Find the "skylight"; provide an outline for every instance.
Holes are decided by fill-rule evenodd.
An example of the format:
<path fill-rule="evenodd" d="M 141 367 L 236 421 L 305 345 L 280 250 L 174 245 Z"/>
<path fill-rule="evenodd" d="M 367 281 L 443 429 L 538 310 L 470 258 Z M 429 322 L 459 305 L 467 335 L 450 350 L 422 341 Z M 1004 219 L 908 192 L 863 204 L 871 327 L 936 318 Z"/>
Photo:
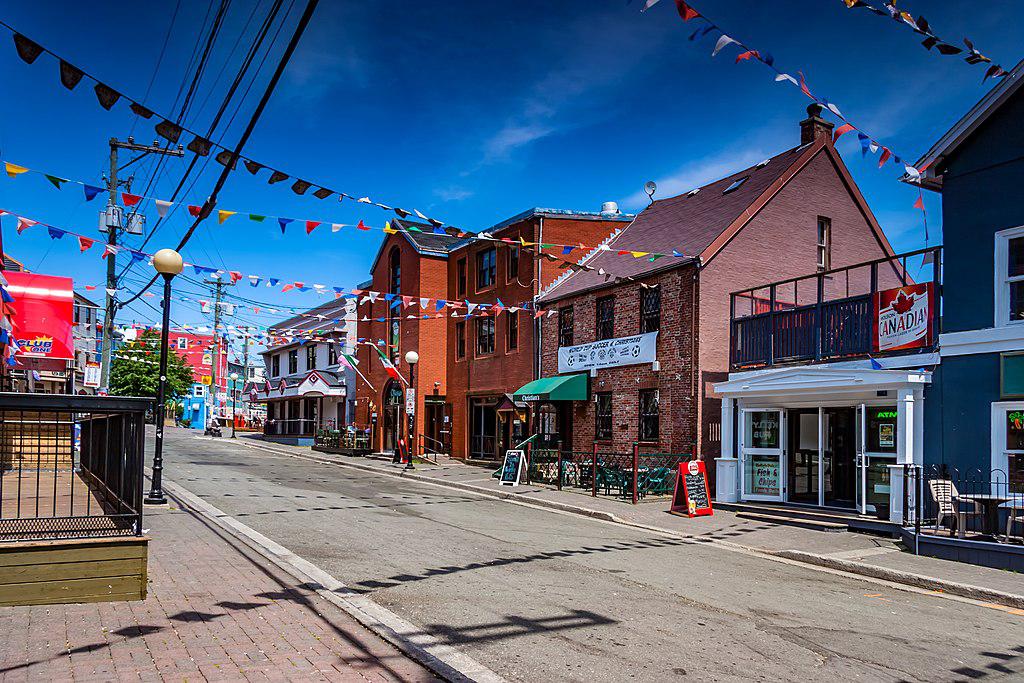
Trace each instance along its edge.
<path fill-rule="evenodd" d="M 765 159 L 757 164 L 755 168 L 762 168 L 766 166 L 770 161 L 770 159 Z"/>
<path fill-rule="evenodd" d="M 749 176 L 744 176 L 733 181 L 723 192 L 724 195 L 737 189 L 747 180 L 748 180 Z"/>
<path fill-rule="evenodd" d="M 696 195 L 700 190 L 700 188 L 695 188 L 687 193 L 687 196 L 691 197 Z"/>

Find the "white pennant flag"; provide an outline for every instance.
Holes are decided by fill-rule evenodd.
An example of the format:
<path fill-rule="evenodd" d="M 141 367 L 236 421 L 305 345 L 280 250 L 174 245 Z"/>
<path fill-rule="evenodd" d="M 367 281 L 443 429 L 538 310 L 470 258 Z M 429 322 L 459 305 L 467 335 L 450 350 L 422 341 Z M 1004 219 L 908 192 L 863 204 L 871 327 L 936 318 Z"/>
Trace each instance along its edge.
<path fill-rule="evenodd" d="M 173 204 L 171 202 L 163 200 L 155 200 L 155 203 L 159 217 L 164 218 L 168 212 L 168 211 Z"/>
<path fill-rule="evenodd" d="M 336 232 L 340 231 L 343 226 L 344 228 L 344 224 L 331 223 L 331 230 L 332 232 Z"/>
<path fill-rule="evenodd" d="M 794 85 L 799 85 L 799 82 L 795 78 L 788 74 L 784 73 L 781 73 L 776 76 L 774 80 L 778 82 L 785 80 L 791 81 Z"/>
<path fill-rule="evenodd" d="M 106 288 L 106 292 L 108 296 L 113 297 L 116 295 L 117 290 L 113 288 Z"/>
<path fill-rule="evenodd" d="M 420 307 L 425 309 L 429 304 L 430 300 L 429 298 L 421 298 L 419 299 Z"/>
<path fill-rule="evenodd" d="M 738 42 L 728 36 L 723 34 L 718 40 L 713 51 L 712 56 L 716 56 L 723 48 L 732 43 Z"/>

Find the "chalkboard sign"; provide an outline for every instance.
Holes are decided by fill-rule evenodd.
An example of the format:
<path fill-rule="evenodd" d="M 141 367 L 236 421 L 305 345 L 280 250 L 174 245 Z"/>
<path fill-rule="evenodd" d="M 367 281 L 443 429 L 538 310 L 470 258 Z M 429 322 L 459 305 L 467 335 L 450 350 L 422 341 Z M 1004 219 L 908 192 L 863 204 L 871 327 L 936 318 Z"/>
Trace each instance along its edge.
<path fill-rule="evenodd" d="M 523 450 L 511 449 L 506 451 L 500 476 L 499 483 L 503 485 L 514 486 L 518 485 L 521 476 L 525 454 Z"/>
<path fill-rule="evenodd" d="M 710 497 L 704 461 L 695 460 L 679 464 L 676 483 L 670 512 L 684 514 L 690 517 L 714 514 Z"/>

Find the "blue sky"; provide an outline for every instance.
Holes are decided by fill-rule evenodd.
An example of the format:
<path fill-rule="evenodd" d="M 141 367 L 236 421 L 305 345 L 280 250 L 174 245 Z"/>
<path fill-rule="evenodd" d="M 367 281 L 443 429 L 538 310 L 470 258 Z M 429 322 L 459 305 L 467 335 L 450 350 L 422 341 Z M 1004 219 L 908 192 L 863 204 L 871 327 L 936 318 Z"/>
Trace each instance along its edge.
<path fill-rule="evenodd" d="M 594 211 L 609 199 L 631 211 L 644 207 L 643 182 L 656 179 L 663 197 L 725 175 L 796 144 L 807 99 L 758 63 L 735 64 L 731 47 L 712 59 L 713 39 L 687 41 L 694 24 L 682 25 L 670 0 L 641 15 L 641 0 L 521 0 L 508 4 L 455 0 L 424 3 L 323 2 L 246 150 L 246 155 L 313 182 L 407 208 L 414 207 L 453 224 L 477 231 L 533 206 Z M 912 162 L 993 84 L 982 84 L 983 68 L 925 51 L 909 29 L 866 12 L 846 9 L 841 0 L 695 1 L 729 34 L 774 56 L 783 71 L 803 70 L 813 91 L 838 104 L 851 120 Z M 159 69 L 155 70 L 176 2 L 8 3 L 1 15 L 12 26 L 159 112 L 171 112 L 209 4 L 182 0 Z M 107 139 L 132 134 L 142 143 L 153 139 L 152 123 L 138 120 L 120 103 L 109 113 L 99 108 L 89 86 L 68 93 L 59 83 L 56 64 L 45 55 L 30 67 L 17 58 L 8 32 L 0 34 L 0 73 L 6 98 L 0 113 L 0 157 L 32 168 L 98 184 L 107 164 Z M 271 221 L 261 225 L 236 217 L 221 225 L 208 220 L 184 250 L 186 261 L 327 286 L 351 287 L 364 280 L 382 234 L 318 229 L 308 238 L 297 224 L 285 237 Z M 1024 35 L 1017 3 L 907 0 L 900 7 L 926 15 L 936 33 L 953 42 L 965 36 L 1008 69 L 1017 62 Z M 272 187 L 240 170 L 228 179 L 219 208 L 324 221 L 381 223 L 389 216 L 376 208 L 294 195 L 285 182 Z M 896 166 L 877 171 L 877 156 L 863 161 L 854 135 L 838 143 L 846 162 L 897 250 L 924 246 L 920 213 L 911 208 L 917 192 L 896 181 Z M 0 208 L 95 237 L 100 200 L 87 204 L 76 186 L 58 192 L 37 175 L 0 180 Z M 204 129 L 269 0 L 234 1 L 187 125 Z M 37 272 L 72 275 L 78 285 L 101 285 L 105 269 L 97 247 L 82 256 L 69 238 L 55 243 L 39 228 L 16 237 L 11 219 L 4 218 L 5 249 Z M 265 302 L 310 308 L 323 300 L 315 296 L 241 285 L 237 293 Z M 159 229 L 146 250 L 175 245 L 191 222 L 180 212 Z M 211 162 L 184 198 L 198 205 L 212 187 L 220 167 Z M 187 161 L 171 160 L 150 195 L 168 196 Z M 224 141 L 234 143 L 270 69 L 269 63 Z M 196 306 L 176 302 L 172 315 L 177 322 L 199 323 L 205 319 Z M 932 244 L 940 239 L 940 201 L 927 196 Z M 119 320 L 155 321 L 156 312 L 140 302 Z M 129 291 L 149 272 L 142 263 L 124 284 Z M 149 182 L 149 162 L 140 163 L 135 189 Z M 300 12 L 294 6 L 274 57 Z M 274 321 L 248 312 L 235 323 Z M 89 294 L 100 301 L 103 287 Z"/>

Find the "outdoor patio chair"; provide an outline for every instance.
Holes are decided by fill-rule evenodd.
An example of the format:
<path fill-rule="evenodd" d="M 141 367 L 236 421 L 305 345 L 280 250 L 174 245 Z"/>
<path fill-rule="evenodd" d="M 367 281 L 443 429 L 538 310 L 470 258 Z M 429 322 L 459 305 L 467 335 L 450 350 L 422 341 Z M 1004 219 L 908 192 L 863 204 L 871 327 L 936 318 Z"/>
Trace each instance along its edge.
<path fill-rule="evenodd" d="M 1005 539 L 1009 543 L 1009 539 L 1012 534 L 1012 529 L 1014 524 L 1018 524 L 1024 527 L 1024 508 L 1018 507 L 1015 504 L 1009 508 L 1007 520 Z"/>
<path fill-rule="evenodd" d="M 955 528 L 958 537 L 963 538 L 965 534 L 967 516 L 981 516 L 983 507 L 976 501 L 966 501 L 972 506 L 970 510 L 959 508 L 962 501 L 955 486 L 952 481 L 943 479 L 934 479 L 928 482 L 932 496 L 935 500 L 938 507 L 938 511 L 936 519 L 936 530 L 941 529 L 943 521 L 947 517 L 953 518 L 950 528 L 950 536 L 952 536 Z"/>

